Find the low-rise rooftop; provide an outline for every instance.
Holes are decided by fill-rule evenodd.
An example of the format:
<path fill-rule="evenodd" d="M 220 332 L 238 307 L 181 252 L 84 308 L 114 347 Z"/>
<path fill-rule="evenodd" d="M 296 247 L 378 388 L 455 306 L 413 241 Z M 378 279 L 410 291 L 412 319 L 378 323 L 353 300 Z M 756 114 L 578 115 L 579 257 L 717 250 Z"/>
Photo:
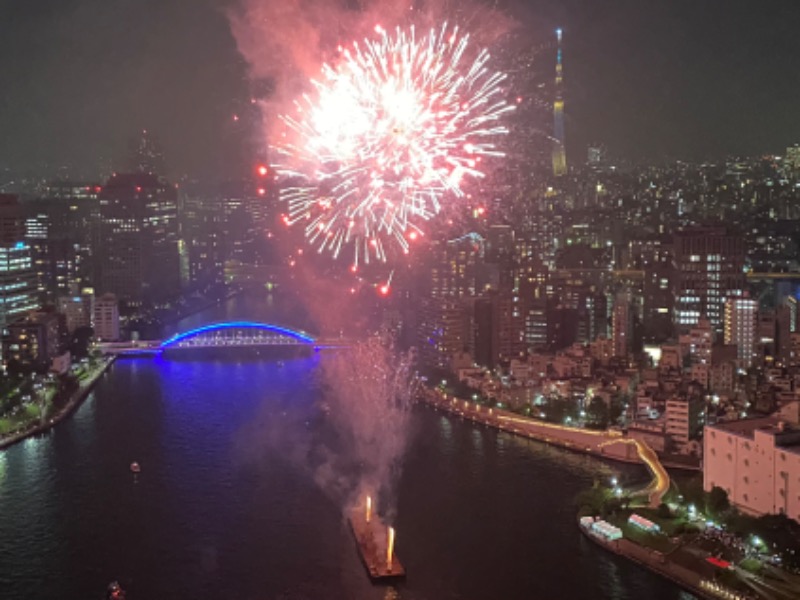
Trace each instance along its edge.
<path fill-rule="evenodd" d="M 800 428 L 784 421 L 774 416 L 763 417 L 722 422 L 708 427 L 753 440 L 757 431 L 775 437 L 775 445 L 784 447 L 791 446 L 800 446 Z"/>

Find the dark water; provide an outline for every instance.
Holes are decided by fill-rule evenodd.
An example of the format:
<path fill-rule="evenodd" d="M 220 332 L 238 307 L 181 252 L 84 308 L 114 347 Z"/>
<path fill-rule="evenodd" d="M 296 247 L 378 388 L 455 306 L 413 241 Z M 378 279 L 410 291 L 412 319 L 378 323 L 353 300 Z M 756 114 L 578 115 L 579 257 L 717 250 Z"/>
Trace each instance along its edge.
<path fill-rule="evenodd" d="M 319 356 L 284 363 L 133 360 L 117 362 L 77 413 L 45 437 L 28 440 L 0 454 L 0 599 L 100 599 L 109 580 L 120 579 L 132 599 L 384 599 L 466 600 L 623 598 L 664 600 L 690 597 L 669 583 L 590 544 L 576 530 L 572 498 L 596 477 L 609 477 L 613 469 L 604 463 L 490 431 L 419 407 L 412 417 L 412 439 L 398 489 L 397 550 L 410 575 L 395 591 L 369 584 L 336 501 L 315 484 L 308 457 L 319 436 L 327 435 L 313 378 Z M 239 299 L 190 321 L 199 324 L 224 318 L 266 318 L 269 307 Z M 629 479 L 644 478 L 644 470 L 634 467 L 621 471 Z M 135 480 L 127 467 L 136 459 L 143 471 Z"/>

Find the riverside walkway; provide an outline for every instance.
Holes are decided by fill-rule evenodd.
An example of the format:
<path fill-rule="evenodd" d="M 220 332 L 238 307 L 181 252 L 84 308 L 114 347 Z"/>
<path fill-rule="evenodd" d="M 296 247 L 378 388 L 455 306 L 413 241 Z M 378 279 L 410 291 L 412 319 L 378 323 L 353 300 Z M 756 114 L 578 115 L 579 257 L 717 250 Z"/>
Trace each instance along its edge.
<path fill-rule="evenodd" d="M 511 433 L 578 452 L 628 463 L 644 463 L 654 479 L 643 489 L 633 495 L 647 495 L 651 506 L 657 507 L 670 486 L 670 477 L 654 451 L 643 441 L 628 437 L 622 431 L 612 430 L 599 431 L 556 424 L 523 417 L 509 411 L 483 406 L 477 403 L 448 396 L 436 390 L 424 390 L 419 399 L 434 407 L 470 420 Z"/>
<path fill-rule="evenodd" d="M 670 478 L 653 449 L 644 442 L 640 440 L 628 438 L 622 438 L 604 442 L 604 446 L 612 444 L 633 444 L 636 448 L 637 454 L 641 460 L 647 467 L 653 477 L 652 481 L 642 491 L 632 493 L 633 496 L 642 495 L 647 495 L 650 506 L 656 509 L 660 504 L 663 497 L 669 489 L 670 485 Z"/>
<path fill-rule="evenodd" d="M 0 451 L 29 437 L 43 433 L 58 424 L 72 413 L 81 403 L 91 391 L 96 383 L 114 362 L 115 356 L 104 358 L 101 362 L 90 369 L 85 378 L 81 380 L 64 405 L 51 415 L 45 415 L 38 423 L 32 422 L 23 430 L 10 433 L 5 436 L 0 437 Z"/>

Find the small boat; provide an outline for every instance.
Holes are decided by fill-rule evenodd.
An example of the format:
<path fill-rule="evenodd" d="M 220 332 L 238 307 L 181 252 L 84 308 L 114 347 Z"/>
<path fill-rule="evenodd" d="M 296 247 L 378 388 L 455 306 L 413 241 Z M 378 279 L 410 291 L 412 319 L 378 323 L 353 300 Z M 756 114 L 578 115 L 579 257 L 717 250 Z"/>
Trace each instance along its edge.
<path fill-rule="evenodd" d="M 139 473 L 141 470 L 141 468 L 138 462 L 132 462 L 130 466 L 130 468 L 131 472 L 135 473 Z"/>
<path fill-rule="evenodd" d="M 107 589 L 106 596 L 106 600 L 125 600 L 125 592 L 117 581 L 112 581 L 109 585 Z"/>

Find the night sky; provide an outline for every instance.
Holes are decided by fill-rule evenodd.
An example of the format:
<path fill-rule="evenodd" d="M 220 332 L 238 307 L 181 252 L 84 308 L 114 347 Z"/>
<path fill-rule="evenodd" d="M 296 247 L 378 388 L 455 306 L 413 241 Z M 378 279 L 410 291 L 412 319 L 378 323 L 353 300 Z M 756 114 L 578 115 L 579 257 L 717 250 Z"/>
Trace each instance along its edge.
<path fill-rule="evenodd" d="M 255 137 L 257 118 L 252 110 L 246 63 L 238 53 L 224 10 L 233 0 L 0 0 L 0 166 L 55 172 L 56 166 L 66 164 L 79 171 L 97 172 L 102 165 L 122 166 L 129 139 L 144 127 L 161 137 L 172 178 L 185 174 L 207 178 L 233 176 L 236 166 L 246 161 L 245 143 Z M 584 161 L 587 141 L 603 141 L 614 154 L 637 161 L 671 158 L 716 158 L 729 154 L 781 153 L 787 145 L 800 141 L 800 1 L 791 0 L 507 0 L 506 4 L 522 28 L 541 46 L 538 67 L 546 80 L 552 72 L 552 55 L 546 47 L 557 25 L 565 29 L 565 65 L 567 89 L 567 146 L 570 159 Z"/>

